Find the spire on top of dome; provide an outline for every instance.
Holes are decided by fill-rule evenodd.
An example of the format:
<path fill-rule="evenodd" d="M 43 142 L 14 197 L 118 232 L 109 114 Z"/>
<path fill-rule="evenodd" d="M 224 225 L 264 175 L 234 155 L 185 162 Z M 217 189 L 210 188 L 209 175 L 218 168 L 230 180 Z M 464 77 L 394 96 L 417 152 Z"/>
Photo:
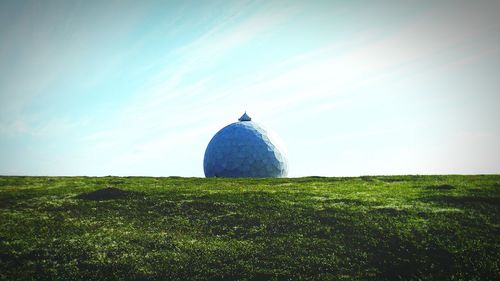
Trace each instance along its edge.
<path fill-rule="evenodd" d="M 242 121 L 251 121 L 251 117 L 248 116 L 245 110 L 245 113 L 237 120 Z"/>

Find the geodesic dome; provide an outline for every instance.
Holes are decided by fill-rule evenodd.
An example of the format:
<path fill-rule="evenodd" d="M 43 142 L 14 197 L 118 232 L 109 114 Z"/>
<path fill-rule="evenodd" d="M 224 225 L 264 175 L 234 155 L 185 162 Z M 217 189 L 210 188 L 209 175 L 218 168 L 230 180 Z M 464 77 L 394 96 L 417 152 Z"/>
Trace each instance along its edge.
<path fill-rule="evenodd" d="M 286 158 L 282 151 L 277 147 L 276 141 L 269 136 L 268 132 L 256 123 L 251 121 L 251 119 L 245 112 L 238 122 L 233 123 L 225 127 L 216 133 L 207 146 L 204 157 L 204 172 L 206 177 L 286 177 L 288 171 Z"/>

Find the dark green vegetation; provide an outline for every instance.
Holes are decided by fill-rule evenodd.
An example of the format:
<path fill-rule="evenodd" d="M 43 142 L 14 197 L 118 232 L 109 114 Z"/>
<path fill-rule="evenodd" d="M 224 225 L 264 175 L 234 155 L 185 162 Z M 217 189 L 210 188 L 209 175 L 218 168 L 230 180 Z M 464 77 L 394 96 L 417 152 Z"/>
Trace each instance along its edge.
<path fill-rule="evenodd" d="M 500 175 L 488 176 L 408 176 L 340 178 L 254 179 L 227 179 L 115 177 L 0 177 L 0 279 L 7 280 L 361 280 L 500 280 Z"/>

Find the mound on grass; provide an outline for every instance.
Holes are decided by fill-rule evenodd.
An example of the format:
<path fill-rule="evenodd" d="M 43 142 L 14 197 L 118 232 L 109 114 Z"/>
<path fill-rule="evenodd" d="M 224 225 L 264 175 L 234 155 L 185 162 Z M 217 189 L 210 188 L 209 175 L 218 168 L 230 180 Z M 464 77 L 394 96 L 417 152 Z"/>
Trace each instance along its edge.
<path fill-rule="evenodd" d="M 78 199 L 87 200 L 103 201 L 102 200 L 125 199 L 133 196 L 138 194 L 136 192 L 128 191 L 113 187 L 107 187 L 102 189 L 100 189 L 92 192 L 84 193 L 81 194 L 75 197 Z"/>

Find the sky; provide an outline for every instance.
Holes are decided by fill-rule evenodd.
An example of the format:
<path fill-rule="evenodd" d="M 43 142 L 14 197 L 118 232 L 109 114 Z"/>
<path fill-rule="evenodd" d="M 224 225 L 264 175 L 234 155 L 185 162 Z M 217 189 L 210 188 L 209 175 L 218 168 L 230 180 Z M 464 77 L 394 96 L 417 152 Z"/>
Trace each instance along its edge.
<path fill-rule="evenodd" d="M 423 0 L 415 1 L 271 1 L 32 1 L 0 0 L 0 175 L 175 176 L 203 177 L 203 155 L 209 141 L 219 129 L 237 120 L 246 110 L 252 119 L 280 136 L 287 154 L 290 177 L 311 176 L 343 176 L 409 174 L 483 174 L 500 172 L 500 1 Z"/>

